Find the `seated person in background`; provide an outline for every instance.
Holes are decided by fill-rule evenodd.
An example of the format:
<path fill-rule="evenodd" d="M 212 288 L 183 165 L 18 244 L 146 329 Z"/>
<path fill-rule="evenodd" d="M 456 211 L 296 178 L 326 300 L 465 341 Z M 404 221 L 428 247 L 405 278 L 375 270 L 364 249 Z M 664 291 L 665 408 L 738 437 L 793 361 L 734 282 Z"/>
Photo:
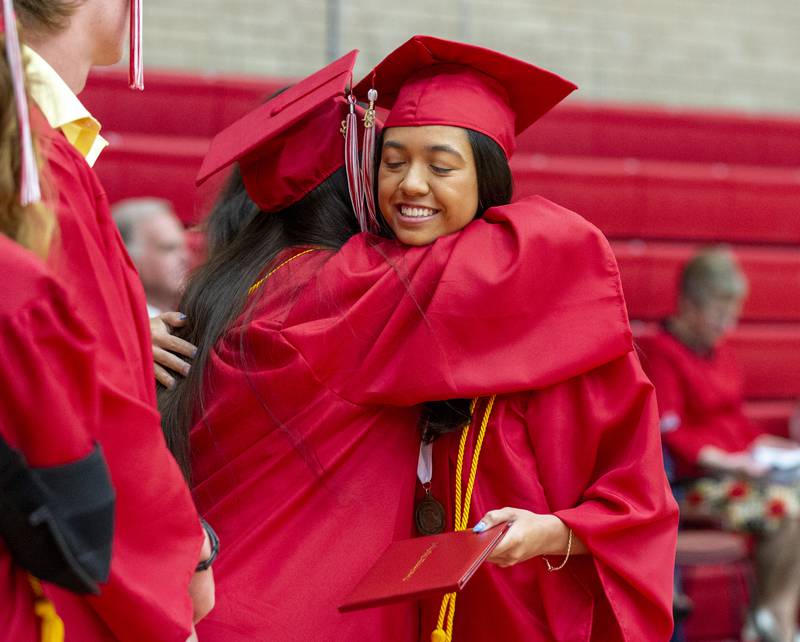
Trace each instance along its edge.
<path fill-rule="evenodd" d="M 185 281 L 189 257 L 185 229 L 167 200 L 147 197 L 127 199 L 116 203 L 112 209 L 112 215 L 130 255 L 137 269 L 145 291 L 149 316 L 153 318 L 166 311 L 175 310 Z"/>
<path fill-rule="evenodd" d="M 680 507 L 684 515 L 701 513 L 718 517 L 726 528 L 754 533 L 756 540 L 757 585 L 751 626 L 762 640 L 789 641 L 794 639 L 800 595 L 800 484 L 780 477 L 781 459 L 798 455 L 796 442 L 760 433 L 743 412 L 743 378 L 734 356 L 724 339 L 736 325 L 749 285 L 731 253 L 723 249 L 710 249 L 697 254 L 685 267 L 681 276 L 677 315 L 666 320 L 657 336 L 642 339 L 643 364 L 657 390 L 663 443 L 674 461 L 678 479 L 688 480 Z"/>

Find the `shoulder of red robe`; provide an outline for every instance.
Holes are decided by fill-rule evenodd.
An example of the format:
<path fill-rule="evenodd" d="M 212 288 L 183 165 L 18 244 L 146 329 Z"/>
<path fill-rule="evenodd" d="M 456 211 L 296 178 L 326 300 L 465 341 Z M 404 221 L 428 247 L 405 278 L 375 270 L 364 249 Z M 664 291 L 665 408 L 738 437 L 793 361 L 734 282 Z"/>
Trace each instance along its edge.
<path fill-rule="evenodd" d="M 593 238 L 598 245 L 607 248 L 608 254 L 613 258 L 613 253 L 603 233 L 595 226 L 579 214 L 538 195 L 534 195 L 513 202 L 509 204 L 489 208 L 484 214 L 484 219 L 490 222 L 500 222 L 513 219 L 515 223 L 532 225 L 539 229 L 540 234 L 552 236 L 554 241 L 563 241 L 566 249 L 576 242 L 584 242 Z"/>
<path fill-rule="evenodd" d="M 561 346 L 564 356 L 574 352 L 575 363 L 563 370 L 574 375 L 604 364 L 633 350 L 633 340 L 617 262 L 608 240 L 598 228 L 578 214 L 539 196 L 532 196 L 507 205 L 491 208 L 484 213 L 484 223 L 505 225 L 515 230 L 516 242 L 534 243 L 529 251 L 517 253 L 530 261 L 530 268 L 542 276 L 535 287 L 539 294 L 547 297 L 549 313 L 540 317 L 538 321 L 563 329 L 568 328 L 573 340 Z"/>
<path fill-rule="evenodd" d="M 7 277 L 4 281 L 3 295 L 0 299 L 0 317 L 12 315 L 24 308 L 33 301 L 44 300 L 55 302 L 62 302 L 65 296 L 63 290 L 55 280 L 42 260 L 37 256 L 17 243 L 0 234 L 0 273 Z"/>
<path fill-rule="evenodd" d="M 558 264 L 571 265 L 579 271 L 574 277 L 592 279 L 598 287 L 598 296 L 606 289 L 604 296 L 618 299 L 618 303 L 625 307 L 618 265 L 612 249 L 604 234 L 594 225 L 580 215 L 540 196 L 531 196 L 506 205 L 490 208 L 484 213 L 483 220 L 490 223 L 508 223 L 526 231 L 525 237 L 537 239 L 558 252 Z M 625 323 L 628 327 L 627 311 L 625 308 Z M 548 257 L 540 257 L 544 262 Z M 579 270 L 582 265 L 586 271 Z"/>

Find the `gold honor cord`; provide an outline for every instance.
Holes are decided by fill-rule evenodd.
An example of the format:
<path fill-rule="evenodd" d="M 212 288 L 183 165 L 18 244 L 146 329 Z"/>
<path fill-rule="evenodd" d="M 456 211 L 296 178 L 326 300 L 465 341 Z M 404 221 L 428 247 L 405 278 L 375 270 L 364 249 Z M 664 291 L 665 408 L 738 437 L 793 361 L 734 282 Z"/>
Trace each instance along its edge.
<path fill-rule="evenodd" d="M 463 428 L 460 440 L 456 469 L 454 531 L 462 531 L 467 529 L 469 514 L 480 455 L 486 431 L 496 395 L 492 395 L 488 400 L 481 424 L 473 453 L 469 477 L 465 494 L 462 503 L 462 475 L 466 444 L 470 428 L 470 423 Z M 452 592 L 444 595 L 441 605 L 436 629 L 431 633 L 431 642 L 451 642 L 452 638 L 456 603 L 457 592 Z M 474 399 L 471 405 L 471 412 L 474 412 L 478 400 Z M 447 621 L 445 630 L 445 618 Z"/>
<path fill-rule="evenodd" d="M 40 581 L 32 575 L 29 575 L 29 582 L 35 596 L 34 609 L 41 622 L 41 634 L 40 638 L 41 642 L 63 642 L 65 637 L 64 623 L 58 614 L 52 602 L 45 597 Z"/>
<path fill-rule="evenodd" d="M 281 263 L 252 285 L 248 291 L 248 295 L 252 295 L 269 277 L 286 265 L 298 258 L 304 255 L 317 250 L 319 248 L 311 248 L 294 255 Z"/>

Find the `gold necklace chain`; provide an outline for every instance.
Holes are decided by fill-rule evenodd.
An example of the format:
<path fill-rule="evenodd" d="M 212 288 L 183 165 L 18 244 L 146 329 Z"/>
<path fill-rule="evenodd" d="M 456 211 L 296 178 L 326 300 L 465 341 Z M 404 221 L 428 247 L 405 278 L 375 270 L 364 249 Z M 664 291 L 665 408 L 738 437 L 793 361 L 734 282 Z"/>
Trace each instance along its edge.
<path fill-rule="evenodd" d="M 296 254 L 281 263 L 253 284 L 248 291 L 248 295 L 252 295 L 269 277 L 286 265 L 298 258 L 304 255 L 317 250 L 319 248 L 310 248 Z"/>

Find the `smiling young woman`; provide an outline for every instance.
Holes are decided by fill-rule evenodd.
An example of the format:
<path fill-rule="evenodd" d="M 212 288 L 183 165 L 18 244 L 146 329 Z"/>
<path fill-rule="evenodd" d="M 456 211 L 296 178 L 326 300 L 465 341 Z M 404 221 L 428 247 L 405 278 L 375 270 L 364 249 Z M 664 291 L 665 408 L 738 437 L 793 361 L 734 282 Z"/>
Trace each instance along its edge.
<path fill-rule="evenodd" d="M 424 127 L 394 127 L 383 137 L 382 154 L 378 177 L 378 196 L 380 209 L 388 225 L 401 242 L 411 245 L 426 245 L 439 237 L 462 229 L 475 217 L 478 207 L 478 180 L 474 156 L 467 132 L 461 128 L 435 125 Z"/>
<path fill-rule="evenodd" d="M 616 264 L 603 235 L 581 218 L 537 196 L 510 204 L 511 188 L 508 160 L 514 151 L 515 137 L 575 88 L 549 72 L 490 50 L 418 35 L 387 56 L 354 90 L 361 96 L 377 89 L 377 105 L 389 109 L 380 150 L 377 193 L 383 219 L 399 241 L 447 253 L 447 240 L 455 236 L 474 241 L 470 261 L 449 271 L 457 295 L 449 302 L 450 323 L 442 329 L 439 310 L 425 309 L 428 324 L 460 340 L 456 349 L 440 351 L 455 406 L 475 398 L 465 422 L 441 421 L 433 412 L 423 416 L 423 441 L 435 441 L 422 485 L 447 508 L 446 524 L 458 531 L 478 522 L 477 531 L 505 522 L 513 523 L 502 541 L 458 597 L 459 609 L 455 614 L 455 594 L 424 603 L 422 628 L 435 640 L 627 640 L 666 640 L 671 630 L 672 569 L 678 516 L 663 473 L 654 394 L 634 354 Z M 503 364 L 488 370 L 471 359 L 478 341 Z M 431 385 L 428 399 L 440 399 L 441 390 Z M 479 330 L 490 316 L 495 322 L 488 333 Z M 516 234 L 504 234 L 501 226 L 509 224 Z M 442 280 L 430 287 L 442 292 Z"/>

